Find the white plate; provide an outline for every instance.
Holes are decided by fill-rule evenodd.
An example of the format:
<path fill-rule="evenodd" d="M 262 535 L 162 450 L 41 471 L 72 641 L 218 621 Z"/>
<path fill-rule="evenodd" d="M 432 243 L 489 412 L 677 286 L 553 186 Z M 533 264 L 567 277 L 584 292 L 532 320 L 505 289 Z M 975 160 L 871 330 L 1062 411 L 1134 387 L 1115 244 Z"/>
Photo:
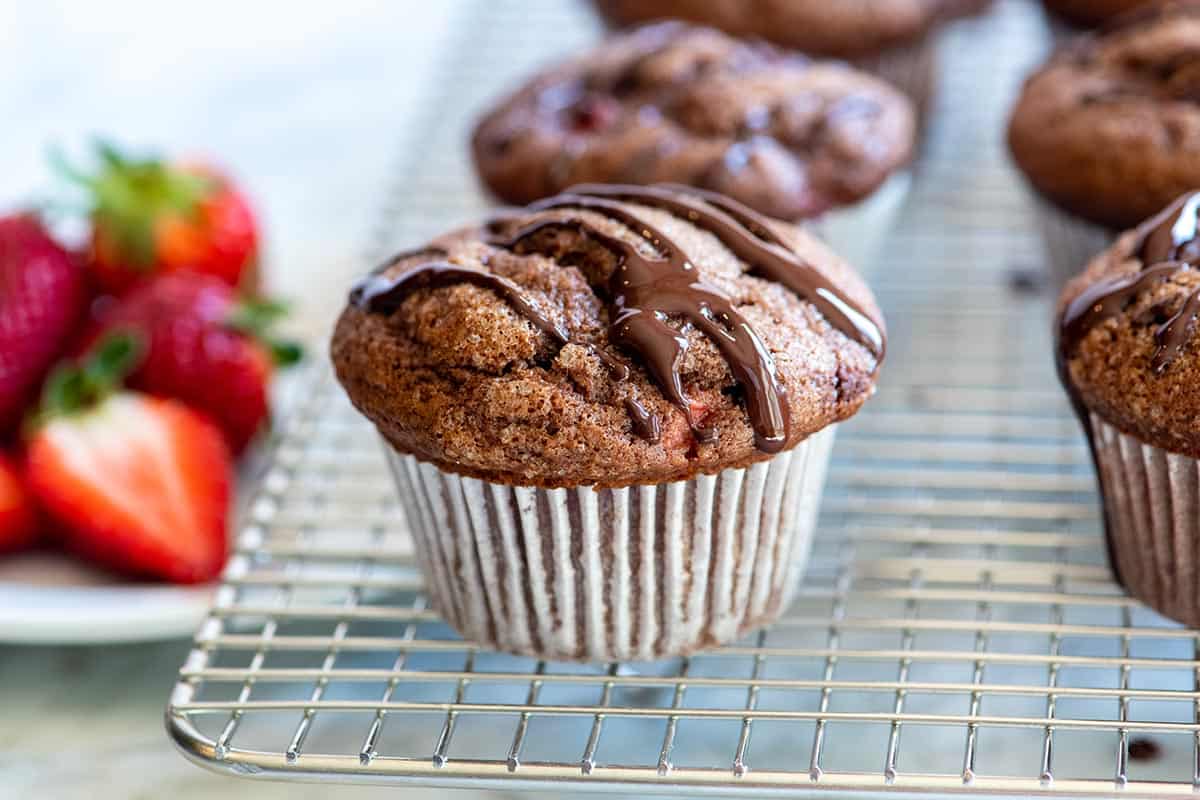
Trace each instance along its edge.
<path fill-rule="evenodd" d="M 207 613 L 215 586 L 184 587 L 159 584 L 126 582 L 55 553 L 29 553 L 0 560 L 0 642 L 14 644 L 100 644 L 156 640 L 190 636 Z"/>

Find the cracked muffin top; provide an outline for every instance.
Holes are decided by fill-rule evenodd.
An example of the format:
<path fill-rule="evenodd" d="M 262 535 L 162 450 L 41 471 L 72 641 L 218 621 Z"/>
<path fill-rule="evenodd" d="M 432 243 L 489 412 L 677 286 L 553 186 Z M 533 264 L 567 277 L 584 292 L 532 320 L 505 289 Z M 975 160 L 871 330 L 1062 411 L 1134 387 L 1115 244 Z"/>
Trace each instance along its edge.
<path fill-rule="evenodd" d="M 613 37 L 588 54 L 543 72 L 485 116 L 478 124 L 471 143 L 477 171 L 488 188 L 507 203 L 527 203 L 583 182 L 620 182 L 644 184 L 671 181 L 722 192 L 770 216 L 794 221 L 866 198 L 910 158 L 915 134 L 914 112 L 908 99 L 883 81 L 841 64 L 816 62 L 765 44 L 744 42 L 709 28 L 668 21 Z"/>
<path fill-rule="evenodd" d="M 1065 288 L 1059 304 L 1059 360 L 1064 382 L 1076 401 L 1126 433 L 1166 450 L 1200 458 L 1200 350 L 1194 336 L 1200 305 L 1200 193 L 1189 193 L 1137 228 L 1121 235 L 1113 247 L 1099 256 Z"/>
<path fill-rule="evenodd" d="M 1175 197 L 1200 185 L 1200 23 L 1200 1 L 1166 3 L 1128 16 L 1116 27 L 1068 44 L 1028 80 L 1010 121 L 1009 144 L 1015 160 L 1034 187 L 1052 201 L 1075 214 L 1112 228 L 1130 228 L 1168 205 Z"/>
<path fill-rule="evenodd" d="M 618 25 L 670 18 L 682 19 L 712 26 L 736 35 L 759 37 L 809 53 L 844 58 L 864 56 L 918 39 L 943 20 L 984 10 L 991 0 L 788 0 L 594 0 L 601 15 Z"/>
<path fill-rule="evenodd" d="M 394 447 L 450 471 L 501 483 L 531 486 L 620 486 L 661 483 L 760 461 L 853 414 L 873 392 L 885 346 L 882 317 L 868 288 L 848 265 L 809 234 L 789 224 L 765 218 L 736 201 L 686 186 L 581 186 L 523 209 L 509 209 L 487 223 L 441 236 L 420 250 L 399 255 L 357 285 L 335 328 L 331 351 L 337 375 L 352 401 Z"/>

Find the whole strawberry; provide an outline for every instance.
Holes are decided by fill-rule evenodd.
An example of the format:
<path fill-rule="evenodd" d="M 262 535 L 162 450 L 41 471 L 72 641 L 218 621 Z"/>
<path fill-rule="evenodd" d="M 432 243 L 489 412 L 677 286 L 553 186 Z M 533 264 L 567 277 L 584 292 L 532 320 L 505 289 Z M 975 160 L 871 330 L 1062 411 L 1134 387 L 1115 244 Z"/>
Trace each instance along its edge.
<path fill-rule="evenodd" d="M 92 176 L 62 168 L 88 191 L 93 234 L 90 267 L 98 283 L 107 293 L 120 294 L 154 274 L 185 269 L 211 275 L 230 285 L 255 291 L 259 236 L 254 215 L 244 196 L 230 180 L 208 166 L 171 164 L 157 159 L 130 159 L 108 144 L 96 144 L 101 168 Z"/>
<path fill-rule="evenodd" d="M 26 483 L 63 536 L 67 547 L 92 561 L 129 574 L 186 583 L 210 581 L 219 574 L 227 554 L 227 523 L 233 468 L 221 434 L 206 418 L 176 401 L 120 390 L 120 378 L 135 358 L 137 347 L 130 337 L 113 337 L 100 345 L 86 363 L 58 368 L 47 381 L 41 411 L 29 428 L 25 464 Z"/>
<path fill-rule="evenodd" d="M 79 324 L 87 299 L 85 276 L 73 258 L 49 236 L 38 220 L 32 215 L 0 217 L 0 438 L 6 438 L 16 430 L 29 402 L 35 397 L 42 381 L 63 350 Z"/>
<path fill-rule="evenodd" d="M 269 328 L 284 312 L 283 306 L 266 300 L 239 300 L 229 286 L 213 276 L 180 272 L 159 276 L 138 287 L 100 313 L 97 337 L 117 331 L 132 334 L 141 339 L 146 351 L 140 365 L 127 377 L 127 386 L 151 394 L 178 399 L 194 409 L 204 412 L 222 429 L 232 453 L 240 454 L 269 418 L 269 383 L 275 365 L 294 363 L 300 355 L 298 347 L 270 339 Z"/>
<path fill-rule="evenodd" d="M 27 549 L 39 540 L 39 518 L 33 498 L 25 485 L 15 459 L 5 454 L 0 454 L 0 555 Z"/>

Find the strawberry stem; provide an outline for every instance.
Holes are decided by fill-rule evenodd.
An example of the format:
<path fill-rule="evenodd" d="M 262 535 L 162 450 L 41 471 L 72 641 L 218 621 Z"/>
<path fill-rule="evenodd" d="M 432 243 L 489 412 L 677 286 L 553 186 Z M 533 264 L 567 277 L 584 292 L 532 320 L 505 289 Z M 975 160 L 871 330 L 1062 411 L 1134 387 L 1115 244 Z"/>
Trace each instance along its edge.
<path fill-rule="evenodd" d="M 253 339 L 265 346 L 270 353 L 274 364 L 283 367 L 294 365 L 303 359 L 304 352 L 302 346 L 297 342 L 281 339 L 274 336 L 270 329 L 290 312 L 286 302 L 268 298 L 242 298 L 234 305 L 226 321 L 228 327 Z"/>
<path fill-rule="evenodd" d="M 187 170 L 175 168 L 156 158 L 130 158 L 109 141 L 96 137 L 93 144 L 99 166 L 94 174 L 85 174 L 68 163 L 59 150 L 51 149 L 50 163 L 65 179 L 84 188 L 88 197 L 88 211 L 95 225 L 106 233 L 130 268 L 143 271 L 153 268 L 156 256 L 155 223 L 163 214 L 176 214 L 192 219 L 199 213 L 200 203 L 216 189 L 213 179 Z"/>
<path fill-rule="evenodd" d="M 126 331 L 107 335 L 81 362 L 61 364 L 51 373 L 43 389 L 42 403 L 33 424 L 38 425 L 54 417 L 78 413 L 96 405 L 120 387 L 123 381 L 138 365 L 145 352 L 145 344 L 138 335 Z"/>

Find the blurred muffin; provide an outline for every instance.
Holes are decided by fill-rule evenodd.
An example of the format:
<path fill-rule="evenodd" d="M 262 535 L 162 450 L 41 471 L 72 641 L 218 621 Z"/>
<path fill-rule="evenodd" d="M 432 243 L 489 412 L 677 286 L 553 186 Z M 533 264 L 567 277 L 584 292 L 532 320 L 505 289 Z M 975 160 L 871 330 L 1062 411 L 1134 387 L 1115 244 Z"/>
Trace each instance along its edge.
<path fill-rule="evenodd" d="M 1191 626 L 1200 625 L 1200 410 L 1200 349 L 1196 340 L 1196 322 L 1200 309 L 1200 240 L 1198 233 L 1199 193 L 1189 193 L 1137 229 L 1122 234 L 1114 246 L 1094 259 L 1085 272 L 1067 285 L 1059 304 L 1059 371 L 1090 440 L 1103 497 L 1107 532 L 1114 571 L 1132 594 L 1164 614 Z"/>
<path fill-rule="evenodd" d="M 745 43 L 712 29 L 665 22 L 612 38 L 582 57 L 539 74 L 481 120 L 472 139 L 475 162 L 483 181 L 501 200 L 524 204 L 582 182 L 683 183 L 724 193 L 762 213 L 788 220 L 806 219 L 865 199 L 910 158 L 913 145 L 913 114 L 909 103 L 896 91 L 879 80 L 839 64 L 816 62 L 763 45 Z"/>
<path fill-rule="evenodd" d="M 1046 7 L 1059 16 L 1079 26 L 1092 27 L 1101 25 L 1132 10 L 1152 5 L 1157 0 L 1043 0 Z"/>
<path fill-rule="evenodd" d="M 864 68 L 882 76 L 908 94 L 920 110 L 927 107 L 935 80 L 935 55 L 930 32 L 945 20 L 982 11 L 991 0 L 808 0 L 595 0 L 596 7 L 607 20 L 619 26 L 672 17 L 715 27 L 737 36 L 757 37 L 814 55 L 854 60 Z"/>
<path fill-rule="evenodd" d="M 602 16 L 620 26 L 668 18 L 682 19 L 715 27 L 737 36 L 755 36 L 812 54 L 842 58 L 869 56 L 920 39 L 939 23 L 951 18 L 981 11 L 991 0 L 842 0 L 832 3 L 822 0 L 594 0 Z"/>
<path fill-rule="evenodd" d="M 331 350 L 337 374 L 351 399 L 383 435 L 435 605 L 465 637 L 488 646 L 550 659 L 658 658 L 726 642 L 774 619 L 786 605 L 809 548 L 834 429 L 872 394 L 884 347 L 881 316 L 869 291 L 849 266 L 809 235 L 720 196 L 680 187 L 587 186 L 442 237 L 416 253 L 402 254 L 357 286 L 336 327 Z"/>
<path fill-rule="evenodd" d="M 1047 64 L 1029 78 L 1011 117 L 1008 139 L 1013 158 L 1037 193 L 1048 202 L 1044 215 L 1051 260 L 1058 275 L 1068 274 L 1112 241 L 1112 230 L 1132 226 L 1156 212 L 1181 193 L 1200 185 L 1200 109 L 1195 100 L 1200 90 L 1200 1 L 1174 2 L 1135 16 L 1102 34 L 1084 38 L 1058 50 Z"/>

